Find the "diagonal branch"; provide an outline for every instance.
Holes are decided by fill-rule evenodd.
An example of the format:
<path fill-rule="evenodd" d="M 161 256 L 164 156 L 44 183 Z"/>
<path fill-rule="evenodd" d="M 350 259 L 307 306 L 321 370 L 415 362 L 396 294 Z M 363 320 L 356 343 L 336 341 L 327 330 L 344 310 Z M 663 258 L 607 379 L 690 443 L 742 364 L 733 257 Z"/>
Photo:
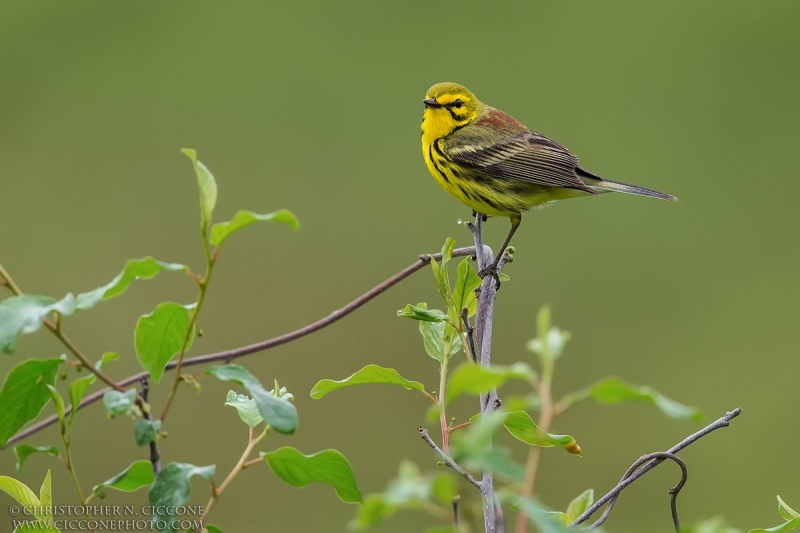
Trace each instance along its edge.
<path fill-rule="evenodd" d="M 206 363 L 221 362 L 229 363 L 234 359 L 281 345 L 306 336 L 338 321 L 427 265 L 433 260 L 441 260 L 441 254 L 422 254 L 418 260 L 346 305 L 320 320 L 291 332 L 256 343 L 225 351 L 184 359 L 181 367 L 187 367 Z M 9 439 L 7 445 L 12 444 L 40 431 L 58 421 L 58 416 L 50 416 L 30 426 Z M 80 402 L 80 409 L 101 399 L 112 388 L 105 388 L 87 396 Z M 123 388 L 150 375 L 146 372 L 141 372 L 115 382 L 119 387 Z M 474 255 L 475 247 L 453 249 L 452 257 L 456 257 Z M 164 370 L 174 370 L 177 365 L 177 361 L 171 361 Z M 68 416 L 72 408 L 68 406 L 65 412 Z M 0 270 L 0 274 L 5 274 L 5 270 Z"/>
<path fill-rule="evenodd" d="M 421 438 L 442 458 L 443 464 L 454 470 L 457 473 L 462 476 L 469 482 L 477 488 L 481 488 L 481 483 L 478 481 L 470 474 L 461 467 L 449 456 L 436 445 L 429 435 L 427 430 L 420 426 L 418 430 Z"/>
<path fill-rule="evenodd" d="M 598 510 L 607 503 L 611 506 L 613 503 L 608 503 L 613 500 L 627 487 L 653 468 L 665 461 L 668 457 L 659 457 L 651 460 L 642 466 L 628 477 L 623 479 L 610 491 L 596 502 L 588 509 L 570 524 L 571 527 L 579 525 L 587 520 Z M 727 413 L 723 416 L 699 431 L 691 435 L 668 450 L 667 453 L 674 454 L 695 442 L 701 438 L 718 429 L 728 427 L 731 420 L 735 418 L 741 414 L 743 408 L 739 407 Z M 680 486 L 675 488 L 679 490 Z"/>

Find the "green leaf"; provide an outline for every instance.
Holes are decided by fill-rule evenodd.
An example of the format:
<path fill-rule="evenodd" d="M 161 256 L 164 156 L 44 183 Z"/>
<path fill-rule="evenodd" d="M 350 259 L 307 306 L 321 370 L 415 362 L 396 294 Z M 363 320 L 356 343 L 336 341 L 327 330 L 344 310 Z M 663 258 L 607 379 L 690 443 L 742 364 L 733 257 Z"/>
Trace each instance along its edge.
<path fill-rule="evenodd" d="M 445 505 L 451 505 L 453 500 L 458 494 L 458 489 L 455 481 L 451 475 L 447 474 L 439 474 L 434 478 L 432 486 L 432 495 L 441 503 Z"/>
<path fill-rule="evenodd" d="M 54 385 L 59 365 L 64 361 L 60 359 L 54 359 L 40 360 L 30 359 L 14 366 L 7 375 L 0 394 L 0 447 L 4 447 L 9 439 L 29 422 L 36 419 L 43 408 L 52 398 L 47 386 Z"/>
<path fill-rule="evenodd" d="M 221 529 L 219 527 L 212 525 L 207 525 L 206 527 L 207 533 L 223 533 Z"/>
<path fill-rule="evenodd" d="M 451 402 L 463 394 L 471 394 L 476 395 L 487 392 L 494 388 L 502 386 L 506 380 L 511 379 L 531 380 L 535 375 L 532 369 L 524 363 L 517 363 L 509 367 L 501 366 L 484 367 L 471 363 L 464 363 L 453 372 L 448 382 L 445 397 L 447 402 Z"/>
<path fill-rule="evenodd" d="M 241 395 L 232 390 L 227 393 L 225 405 L 234 407 L 237 411 L 242 421 L 246 423 L 249 427 L 254 428 L 264 421 L 254 400 L 245 395 Z"/>
<path fill-rule="evenodd" d="M 6 476 L 0 476 L 0 490 L 5 492 L 21 505 L 33 507 L 40 506 L 41 502 L 34 492 L 26 485 L 16 479 Z M 42 519 L 42 515 L 37 513 L 42 509 L 33 509 L 34 515 L 37 519 Z"/>
<path fill-rule="evenodd" d="M 144 446 L 156 440 L 162 424 L 161 420 L 150 420 L 142 418 L 138 420 L 134 429 L 135 441 L 138 446 Z"/>
<path fill-rule="evenodd" d="M 578 455 L 582 454 L 581 450 L 572 436 L 550 434 L 542 430 L 536 425 L 527 412 L 523 411 L 513 411 L 507 413 L 503 424 L 512 436 L 527 444 L 542 447 L 549 447 L 558 446 L 563 448 L 570 453 Z"/>
<path fill-rule="evenodd" d="M 118 360 L 120 357 L 118 353 L 114 352 L 105 352 L 102 356 L 95 364 L 96 369 L 101 369 L 108 365 L 111 362 Z"/>
<path fill-rule="evenodd" d="M 458 530 L 453 526 L 439 526 L 437 527 L 432 527 L 425 530 L 425 533 L 458 533 Z"/>
<path fill-rule="evenodd" d="M 125 292 L 131 283 L 136 280 L 146 280 L 151 279 L 164 270 L 171 271 L 187 271 L 187 266 L 179 264 L 166 263 L 156 260 L 152 257 L 147 257 L 140 259 L 133 259 L 128 261 L 121 272 L 109 283 L 96 289 L 78 295 L 76 301 L 77 309 L 85 310 L 93 307 L 102 301 L 108 300 Z"/>
<path fill-rule="evenodd" d="M 150 488 L 149 493 L 149 503 L 154 509 L 153 519 L 157 521 L 162 520 L 167 521 L 167 528 L 158 530 L 164 533 L 175 533 L 170 523 L 176 519 L 175 507 L 185 505 L 191 499 L 191 486 L 190 481 L 192 477 L 199 476 L 210 482 L 215 473 L 215 465 L 199 467 L 190 464 L 178 463 L 172 463 L 167 465 L 159 474 Z"/>
<path fill-rule="evenodd" d="M 638 386 L 627 383 L 615 377 L 610 377 L 588 388 L 569 395 L 569 399 L 574 402 L 588 399 L 592 399 L 602 404 L 613 405 L 629 400 L 645 402 L 656 406 L 669 417 L 684 420 L 702 421 L 704 417 L 703 413 L 698 409 L 681 404 L 661 394 L 657 391 L 647 386 Z"/>
<path fill-rule="evenodd" d="M 397 311 L 397 316 L 428 322 L 441 322 L 447 320 L 447 315 L 437 310 L 428 310 L 423 302 L 417 306 L 409 304 L 402 309 Z"/>
<path fill-rule="evenodd" d="M 481 285 L 482 280 L 475 271 L 469 258 L 465 258 L 459 264 L 457 270 L 457 278 L 455 286 L 453 290 L 453 298 L 454 304 L 459 314 L 461 310 L 466 307 L 469 311 L 469 316 L 473 316 L 477 308 L 477 298 L 474 291 Z"/>
<path fill-rule="evenodd" d="M 751 529 L 748 533 L 764 533 L 781 532 L 788 531 L 800 528 L 800 518 L 795 518 L 773 528 L 765 529 Z"/>
<path fill-rule="evenodd" d="M 680 533 L 741 533 L 741 531 L 728 525 L 722 517 L 718 516 L 713 518 L 696 523 L 690 528 L 682 528 Z"/>
<path fill-rule="evenodd" d="M 191 159 L 197 179 L 200 192 L 201 216 L 201 225 L 205 233 L 210 223 L 217 198 L 217 186 L 214 177 L 208 168 L 196 158 L 196 150 L 185 148 L 180 151 Z"/>
<path fill-rule="evenodd" d="M 370 494 L 365 499 L 363 504 L 359 506 L 356 516 L 350 524 L 350 529 L 358 531 L 367 529 L 379 523 L 393 515 L 397 511 L 397 507 L 389 504 L 384 499 L 382 494 Z"/>
<path fill-rule="evenodd" d="M 593 489 L 588 489 L 571 501 L 567 508 L 566 515 L 568 521 L 567 524 L 571 524 L 576 519 L 582 515 L 594 502 L 594 493 Z"/>
<path fill-rule="evenodd" d="M 105 393 L 103 398 L 103 402 L 111 417 L 127 414 L 134 408 L 137 396 L 137 391 L 132 388 L 127 390 L 123 393 L 116 390 L 111 390 Z"/>
<path fill-rule="evenodd" d="M 425 349 L 429 356 L 436 360 L 441 362 L 455 354 L 462 348 L 462 343 L 460 338 L 455 330 L 450 324 L 443 322 L 432 322 L 420 321 L 419 326 L 419 330 L 422 335 Z M 439 312 L 436 310 L 430 310 L 433 312 Z M 446 349 L 449 342 L 449 350 Z"/>
<path fill-rule="evenodd" d="M 218 248 L 229 235 L 253 223 L 263 221 L 275 221 L 286 225 L 297 231 L 299 227 L 299 222 L 293 213 L 282 208 L 281 210 L 266 214 L 257 214 L 253 212 L 242 210 L 237 213 L 231 221 L 214 224 L 211 229 L 210 243 Z"/>
<path fill-rule="evenodd" d="M 441 261 L 437 265 L 437 262 L 432 260 L 431 265 L 441 296 L 446 303 L 450 306 L 453 301 L 451 291 L 447 263 L 452 259 L 452 252 L 455 242 L 453 239 L 448 237 L 445 242 L 441 251 L 442 257 Z"/>
<path fill-rule="evenodd" d="M 568 530 L 559 517 L 558 513 L 554 513 L 543 508 L 537 501 L 526 498 L 520 498 L 509 507 L 513 510 L 521 512 L 528 516 L 541 533 L 567 533 Z"/>
<path fill-rule="evenodd" d="M 89 387 L 95 382 L 96 377 L 93 373 L 89 375 L 76 379 L 70 384 L 69 391 L 69 395 L 72 408 L 69 416 L 68 425 L 70 428 L 73 426 L 75 417 L 78 411 L 80 403 Z"/>
<path fill-rule="evenodd" d="M 493 448 L 492 443 L 494 436 L 505 421 L 506 413 L 500 409 L 492 412 L 485 416 L 472 417 L 476 420 L 465 429 L 451 436 L 451 455 L 456 462 L 469 471 L 471 470 L 497 473 L 514 481 L 522 481 L 524 477 L 524 468 L 510 459 L 508 450 Z"/>
<path fill-rule="evenodd" d="M 48 520 L 52 520 L 52 495 L 51 476 L 51 472 L 49 469 L 40 488 L 40 492 L 39 497 L 41 505 L 45 507 L 43 514 L 44 518 Z"/>
<path fill-rule="evenodd" d="M 800 514 L 785 503 L 782 498 L 778 494 L 777 498 L 778 502 L 778 510 L 781 517 L 785 520 L 789 521 L 796 518 L 800 518 Z"/>
<path fill-rule="evenodd" d="M 147 460 L 139 460 L 134 462 L 124 470 L 118 474 L 104 482 L 93 487 L 92 492 L 95 493 L 102 489 L 109 488 L 124 492 L 132 492 L 149 485 L 152 484 L 155 478 L 151 462 Z M 212 477 L 213 475 L 213 467 L 207 467 L 212 469 Z M 170 466 L 176 463 L 172 463 Z"/>
<path fill-rule="evenodd" d="M 191 321 L 189 310 L 195 306 L 183 306 L 176 303 L 167 302 L 158 305 L 153 313 L 141 316 L 137 323 L 135 331 L 135 346 L 137 356 L 142 367 L 148 371 L 154 382 L 159 382 L 166 366 L 173 357 L 180 352 L 184 342 L 187 342 L 186 350 L 190 349 L 194 335 L 194 331 L 190 332 L 188 340 L 186 341 L 187 331 Z"/>
<path fill-rule="evenodd" d="M 274 473 L 293 487 L 303 487 L 313 482 L 319 482 L 331 485 L 340 499 L 348 503 L 358 503 L 363 501 L 352 471 L 350 464 L 344 456 L 336 450 L 326 450 L 310 455 L 304 455 L 294 448 L 290 447 L 284 447 L 272 452 L 261 454 L 265 459 Z"/>
<path fill-rule="evenodd" d="M 54 386 L 47 384 L 46 386 L 50 393 L 54 404 L 60 425 L 61 434 L 62 436 L 66 434 L 65 405 L 62 398 L 60 394 Z"/>
<path fill-rule="evenodd" d="M 45 447 L 47 446 L 36 447 L 25 444 L 21 444 L 14 447 L 14 453 L 17 458 L 16 470 L 20 473 L 25 462 L 30 455 L 37 453 L 47 453 L 55 457 L 60 457 L 60 452 L 55 446 Z"/>
<path fill-rule="evenodd" d="M 295 432 L 298 424 L 297 409 L 286 397 L 279 397 L 265 390 L 259 381 L 245 369 L 239 365 L 230 364 L 213 366 L 206 371 L 206 375 L 212 375 L 223 381 L 234 381 L 246 388 L 254 400 L 263 419 L 271 428 L 280 433 L 291 434 Z M 280 394 L 279 390 L 274 393 Z"/>
<path fill-rule="evenodd" d="M 13 353 L 17 340 L 21 335 L 33 333 L 39 329 L 49 314 L 55 312 L 65 316 L 73 314 L 75 310 L 75 297 L 70 293 L 59 301 L 49 297 L 26 295 L 10 297 L 0 302 L 0 350 L 9 354 Z"/>
<path fill-rule="evenodd" d="M 373 364 L 369 364 L 347 378 L 337 381 L 326 379 L 321 380 L 315 385 L 310 394 L 312 399 L 318 399 L 335 390 L 355 385 L 370 384 L 391 384 L 403 386 L 407 390 L 415 390 L 424 391 L 424 386 L 421 382 L 405 380 L 395 369 L 382 367 Z"/>

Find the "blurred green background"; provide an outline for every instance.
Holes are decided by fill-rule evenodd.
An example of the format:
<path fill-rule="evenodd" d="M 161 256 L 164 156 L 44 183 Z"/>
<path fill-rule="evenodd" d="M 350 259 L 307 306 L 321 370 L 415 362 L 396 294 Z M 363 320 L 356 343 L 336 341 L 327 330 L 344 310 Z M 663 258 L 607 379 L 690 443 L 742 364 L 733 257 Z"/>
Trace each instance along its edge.
<path fill-rule="evenodd" d="M 708 437 L 682 453 L 691 473 L 679 503 L 684 523 L 722 513 L 741 529 L 779 524 L 774 495 L 800 506 L 797 391 L 800 300 L 798 229 L 800 78 L 800 4 L 794 1 L 552 2 L 56 2 L 5 0 L 0 7 L 0 258 L 26 292 L 57 296 L 91 289 L 109 281 L 129 258 L 149 255 L 202 268 L 196 181 L 181 147 L 193 147 L 218 178 L 220 196 L 215 218 L 225 220 L 241 207 L 264 213 L 285 206 L 301 217 L 298 234 L 276 224 L 251 227 L 226 243 L 201 321 L 205 334 L 192 348 L 192 356 L 266 339 L 322 317 L 452 237 L 467 246 L 470 235 L 455 223 L 470 212 L 438 187 L 424 168 L 418 141 L 423 99 L 427 87 L 442 80 L 464 83 L 483 100 L 571 148 L 593 173 L 676 194 L 678 205 L 619 194 L 569 201 L 527 215 L 514 243 L 518 251 L 497 305 L 494 360 L 505 364 L 530 357 L 523 344 L 535 335 L 534 314 L 545 301 L 554 305 L 554 322 L 574 335 L 556 371 L 557 397 L 612 373 L 703 409 L 711 420 L 741 404 L 746 412 L 732 427 Z M 297 342 L 240 360 L 266 384 L 277 378 L 295 394 L 301 422 L 295 437 L 270 436 L 262 450 L 291 444 L 308 453 L 333 446 L 350 458 L 363 493 L 382 490 L 404 457 L 431 471 L 436 459 L 416 434 L 427 405 L 422 396 L 390 387 L 355 387 L 314 402 L 307 393 L 320 378 L 343 378 L 369 362 L 391 367 L 435 390 L 438 380 L 435 363 L 424 353 L 416 324 L 394 316 L 408 302 L 437 303 L 438 293 L 426 269 L 332 327 Z M 586 487 L 604 493 L 640 454 L 668 448 L 701 425 L 669 420 L 644 403 L 607 408 L 585 403 L 558 420 L 553 430 L 574 435 L 585 451 L 584 459 L 545 449 L 537 493 L 544 502 L 559 509 Z M 227 531 L 343 531 L 356 509 L 340 502 L 326 485 L 293 490 L 263 468 L 244 472 L 218 505 L 211 520 Z M 248 435 L 233 410 L 222 406 L 229 385 L 204 379 L 201 395 L 181 389 L 161 447 L 164 460 L 217 465 L 220 478 L 234 465 Z M 131 336 L 137 317 L 164 300 L 191 303 L 196 293 L 190 280 L 164 273 L 101 307 L 66 320 L 67 333 L 92 356 L 114 349 L 124 357 L 108 371 L 120 379 L 138 370 Z M 78 416 L 75 458 L 85 489 L 107 478 L 147 452 L 135 446 L 129 419 L 108 420 L 99 404 Z M 623 532 L 671 531 L 666 491 L 678 474 L 669 466 L 651 474 L 622 496 L 607 529 Z M 56 503 L 77 503 L 68 475 L 52 458 L 34 457 L 20 477 L 37 488 L 47 468 L 53 468 Z M 42 333 L 22 338 L 15 355 L 0 358 L 1 373 L 26 357 L 55 357 L 64 351 L 52 336 Z M 404 512 L 374 530 L 379 532 L 422 531 L 429 519 Z M 145 491 L 109 494 L 108 504 L 145 504 Z M 508 228 L 505 220 L 490 220 L 487 239 L 496 247 Z M 56 444 L 58 431 L 52 428 L 26 441 L 32 445 Z M 0 474 L 14 474 L 14 454 L 0 451 Z M 194 503 L 205 504 L 208 487 L 196 483 Z M 508 441 L 521 463 L 526 450 Z M 153 393 L 160 408 L 166 385 Z M 466 401 L 459 414 L 470 415 L 474 406 Z"/>

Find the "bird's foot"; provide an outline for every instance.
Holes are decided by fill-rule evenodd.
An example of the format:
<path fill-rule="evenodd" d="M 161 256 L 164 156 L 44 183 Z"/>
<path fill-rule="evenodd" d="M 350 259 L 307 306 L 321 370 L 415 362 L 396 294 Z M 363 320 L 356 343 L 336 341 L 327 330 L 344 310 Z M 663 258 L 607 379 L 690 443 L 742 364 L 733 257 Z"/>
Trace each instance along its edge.
<path fill-rule="evenodd" d="M 501 287 L 501 283 L 499 275 L 498 262 L 496 261 L 485 267 L 479 271 L 478 276 L 483 279 L 487 276 L 491 276 L 495 281 L 495 289 L 497 290 Z"/>

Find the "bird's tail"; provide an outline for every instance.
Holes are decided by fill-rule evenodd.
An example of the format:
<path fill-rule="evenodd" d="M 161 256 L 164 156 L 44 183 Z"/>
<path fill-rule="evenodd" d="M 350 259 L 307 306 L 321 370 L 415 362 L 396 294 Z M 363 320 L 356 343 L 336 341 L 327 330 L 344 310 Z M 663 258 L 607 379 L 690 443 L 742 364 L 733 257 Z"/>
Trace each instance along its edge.
<path fill-rule="evenodd" d="M 602 178 L 588 171 L 579 167 L 577 172 L 581 180 L 591 187 L 600 190 L 597 192 L 604 192 L 608 191 L 615 192 L 619 192 L 655 198 L 669 201 L 676 202 L 677 198 L 672 195 L 638 186 L 615 181 Z"/>

